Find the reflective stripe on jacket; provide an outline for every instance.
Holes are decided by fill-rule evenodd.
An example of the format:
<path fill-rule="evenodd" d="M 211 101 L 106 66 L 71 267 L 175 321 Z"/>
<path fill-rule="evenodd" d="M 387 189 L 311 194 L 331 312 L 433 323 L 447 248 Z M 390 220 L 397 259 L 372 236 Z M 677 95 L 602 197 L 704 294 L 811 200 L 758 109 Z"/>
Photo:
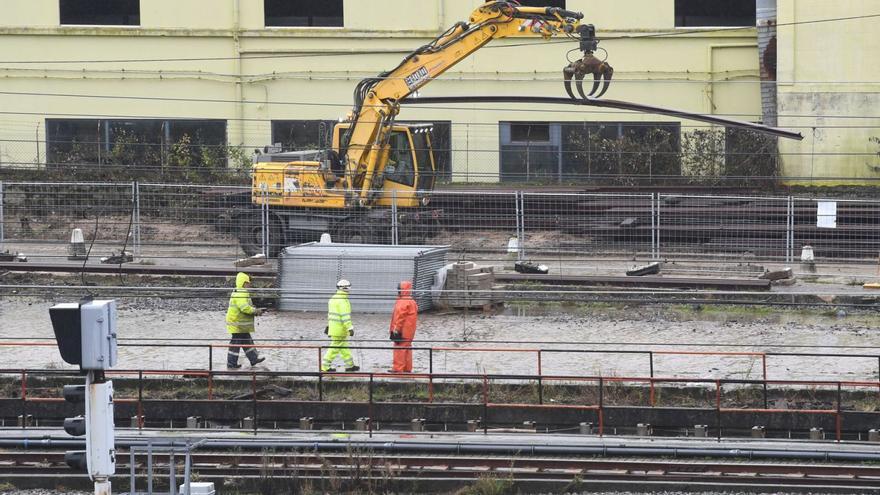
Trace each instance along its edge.
<path fill-rule="evenodd" d="M 245 283 L 250 282 L 250 277 L 243 273 L 239 273 L 236 278 L 236 288 L 231 295 L 226 316 L 226 328 L 229 333 L 250 333 L 254 331 L 254 315 L 256 310 L 252 302 L 248 290 L 243 287 Z"/>
<path fill-rule="evenodd" d="M 351 319 L 351 307 L 347 292 L 339 290 L 328 300 L 328 333 L 330 337 L 347 337 L 353 326 Z"/>

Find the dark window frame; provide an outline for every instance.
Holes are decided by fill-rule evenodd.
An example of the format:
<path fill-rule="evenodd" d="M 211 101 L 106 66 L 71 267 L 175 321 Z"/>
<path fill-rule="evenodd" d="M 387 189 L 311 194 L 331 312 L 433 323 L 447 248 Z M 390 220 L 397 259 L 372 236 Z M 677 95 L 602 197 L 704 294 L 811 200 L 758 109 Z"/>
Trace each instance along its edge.
<path fill-rule="evenodd" d="M 552 141 L 551 122 L 509 122 L 510 130 L 510 144 L 525 144 L 529 143 L 538 144 L 550 144 Z M 526 139 L 514 139 L 514 128 L 528 127 L 528 131 L 526 131 Z M 546 139 L 543 138 L 543 131 L 533 139 L 531 137 L 533 129 L 537 127 L 546 128 Z"/>
<path fill-rule="evenodd" d="M 94 26 L 137 27 L 141 25 L 141 15 L 140 0 L 59 0 L 59 23 L 63 26 Z M 112 6 L 119 8 L 118 12 L 100 12 L 104 6 L 106 11 L 112 10 Z"/>
<path fill-rule="evenodd" d="M 674 13 L 674 24 L 676 28 L 700 28 L 723 27 L 755 27 L 757 14 L 756 0 L 675 0 Z"/>
<path fill-rule="evenodd" d="M 160 167 L 166 165 L 173 147 L 184 146 L 189 152 L 195 166 L 200 166 L 205 153 L 218 153 L 214 158 L 222 158 L 228 152 L 228 121 L 220 119 L 130 119 L 46 118 L 45 125 L 47 164 L 55 166 L 75 164 Z M 155 131 L 145 139 L 143 129 L 151 129 Z M 120 155 L 131 159 L 136 163 L 126 163 L 125 159 L 120 161 Z M 189 136 L 189 144 L 182 144 L 183 135 Z M 88 131 L 88 140 L 81 140 L 84 131 Z"/>
<path fill-rule="evenodd" d="M 299 28 L 306 27 L 345 28 L 344 0 L 264 0 L 264 27 L 269 28 Z M 339 15 L 324 15 L 333 12 Z M 292 15 L 299 12 L 304 15 Z"/>
<path fill-rule="evenodd" d="M 521 6 L 528 7 L 556 7 L 567 10 L 566 4 L 566 0 L 518 0 Z"/>

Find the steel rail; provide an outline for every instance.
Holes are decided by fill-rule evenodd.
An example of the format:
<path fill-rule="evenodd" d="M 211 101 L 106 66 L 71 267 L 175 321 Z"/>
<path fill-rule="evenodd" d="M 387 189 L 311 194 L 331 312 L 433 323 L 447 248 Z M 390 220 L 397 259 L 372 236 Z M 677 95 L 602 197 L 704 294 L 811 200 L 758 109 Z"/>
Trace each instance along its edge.
<path fill-rule="evenodd" d="M 495 278 L 498 282 L 541 282 L 563 285 L 636 287 L 655 288 L 694 288 L 724 290 L 768 291 L 771 287 L 770 280 L 719 278 L 676 277 L 644 277 L 577 275 L 543 275 L 498 273 Z M 243 270 L 255 276 L 273 277 L 277 275 L 277 269 L 265 267 L 253 268 L 188 267 L 151 265 L 87 265 L 84 269 L 81 264 L 61 263 L 10 263 L 0 263 L 0 271 L 6 270 L 14 272 L 78 273 L 82 272 L 110 274 L 153 275 L 216 276 L 229 277 Z"/>
<path fill-rule="evenodd" d="M 805 139 L 801 133 L 768 126 L 711 115 L 693 113 L 685 111 L 617 100 L 597 99 L 575 99 L 559 97 L 512 96 L 493 95 L 487 96 L 422 97 L 401 99 L 400 104 L 427 104 L 490 103 L 514 103 L 537 104 L 569 105 L 611 108 L 643 113 L 649 113 L 693 120 L 729 127 L 741 128 L 789 139 L 800 140 Z"/>
<path fill-rule="evenodd" d="M 783 486 L 823 486 L 880 488 L 880 468 L 865 465 L 775 464 L 744 462 L 718 462 L 660 461 L 633 459 L 581 459 L 575 454 L 557 457 L 530 457 L 527 451 L 517 455 L 486 456 L 465 453 L 454 455 L 440 454 L 420 455 L 377 452 L 372 450 L 322 453 L 316 448 L 312 452 L 294 453 L 239 452 L 231 453 L 197 452 L 192 453 L 193 463 L 199 466 L 200 476 L 215 477 L 223 476 L 256 477 L 270 474 L 275 477 L 298 477 L 304 474 L 322 474 L 329 468 L 342 473 L 355 472 L 362 476 L 377 477 L 393 474 L 394 479 L 420 478 L 426 475 L 440 479 L 477 478 L 490 474 L 508 477 L 515 480 L 568 481 L 573 479 L 592 480 L 675 482 L 691 484 L 714 483 L 737 485 L 773 484 Z M 0 455 L 0 474 L 7 476 L 64 475 L 70 472 L 64 465 L 63 452 L 40 451 L 36 452 L 5 452 Z M 153 470 L 158 471 L 169 468 L 167 453 L 153 454 Z M 117 466 L 123 472 L 133 468 L 124 450 L 120 450 Z M 141 471 L 146 454 L 135 454 L 135 468 Z"/>

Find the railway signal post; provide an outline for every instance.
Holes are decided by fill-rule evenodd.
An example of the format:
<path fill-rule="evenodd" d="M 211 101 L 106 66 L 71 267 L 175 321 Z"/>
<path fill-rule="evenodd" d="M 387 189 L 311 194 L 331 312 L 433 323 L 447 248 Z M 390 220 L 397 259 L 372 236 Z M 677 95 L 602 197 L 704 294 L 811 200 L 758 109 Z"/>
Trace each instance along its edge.
<path fill-rule="evenodd" d="M 95 484 L 95 495 L 109 495 L 111 491 L 110 477 L 115 473 L 115 447 L 112 381 L 106 380 L 104 371 L 116 365 L 117 357 L 116 310 L 115 300 L 84 300 L 78 303 L 61 303 L 50 308 L 50 315 L 58 347 L 63 360 L 69 364 L 77 365 L 86 377 L 85 385 L 69 385 L 64 387 L 64 399 L 70 402 L 84 404 L 84 415 L 65 419 L 64 428 L 67 433 L 76 436 L 86 436 L 86 451 L 66 451 L 64 460 L 73 468 L 87 472 Z"/>

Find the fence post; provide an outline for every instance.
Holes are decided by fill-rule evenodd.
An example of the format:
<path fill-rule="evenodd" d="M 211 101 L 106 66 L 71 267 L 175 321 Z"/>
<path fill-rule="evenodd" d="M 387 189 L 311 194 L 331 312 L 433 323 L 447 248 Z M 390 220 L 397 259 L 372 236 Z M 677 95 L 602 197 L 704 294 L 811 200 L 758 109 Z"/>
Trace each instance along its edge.
<path fill-rule="evenodd" d="M 269 216 L 268 209 L 268 191 L 264 190 L 261 195 L 262 196 L 261 213 L 261 227 L 262 234 L 261 238 L 262 250 L 265 257 L 269 258 L 270 249 L 269 248 L 269 235 L 268 228 L 269 230 L 268 221 Z"/>
<path fill-rule="evenodd" d="M 794 263 L 794 198 L 790 196 L 788 198 L 788 216 L 786 226 L 785 240 L 787 245 L 785 251 L 786 263 Z"/>
<path fill-rule="evenodd" d="M 652 234 L 654 257 L 655 261 L 661 259 L 661 251 L 660 247 L 661 241 L 660 231 L 661 211 L 661 193 L 652 193 L 652 212 L 654 216 L 652 219 Z"/>
<path fill-rule="evenodd" d="M 523 260 L 525 257 L 525 226 L 524 195 L 523 191 L 517 191 L 515 195 L 517 207 L 517 222 L 518 230 L 517 234 L 518 240 L 518 260 Z"/>
<path fill-rule="evenodd" d="M 133 212 L 132 210 L 133 248 L 134 254 L 139 257 L 141 255 L 140 222 L 140 216 L 139 185 L 138 181 L 133 181 L 132 186 L 132 204 Z"/>
<path fill-rule="evenodd" d="M 399 233 L 398 219 L 397 210 L 397 199 L 396 190 L 392 190 L 391 219 L 391 245 L 398 245 L 399 241 L 398 239 Z"/>
<path fill-rule="evenodd" d="M 3 186 L 3 182 L 0 180 L 0 245 L 1 247 L 5 239 L 4 224 L 5 221 L 4 216 L 4 212 L 3 208 L 4 202 Z"/>

